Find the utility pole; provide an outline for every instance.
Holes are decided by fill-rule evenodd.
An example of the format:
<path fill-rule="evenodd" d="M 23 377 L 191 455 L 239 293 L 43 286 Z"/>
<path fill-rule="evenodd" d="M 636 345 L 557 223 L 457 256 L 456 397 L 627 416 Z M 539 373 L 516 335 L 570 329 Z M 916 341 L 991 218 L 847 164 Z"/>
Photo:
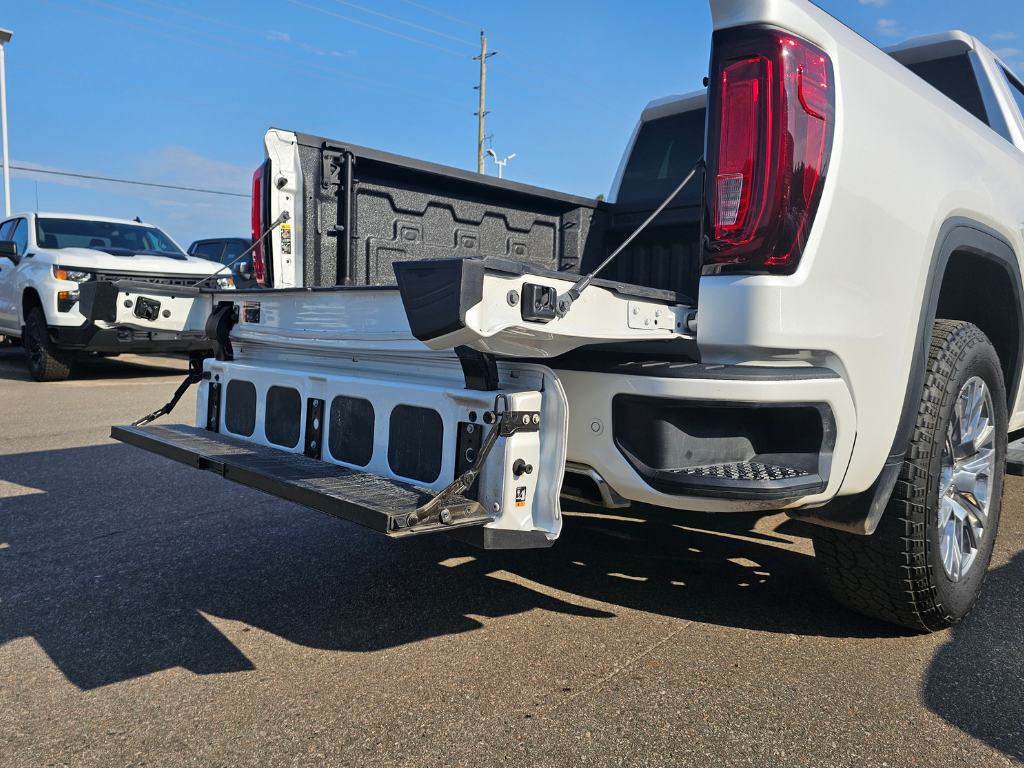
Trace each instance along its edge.
<path fill-rule="evenodd" d="M 0 132 L 2 132 L 2 149 L 5 216 L 11 216 L 8 145 L 6 99 L 6 86 L 4 62 L 4 45 L 12 38 L 12 31 L 0 29 Z"/>
<path fill-rule="evenodd" d="M 485 137 L 485 117 L 487 113 L 485 106 L 486 70 L 486 61 L 489 56 L 497 55 L 497 51 L 487 53 L 487 39 L 483 30 L 481 30 L 481 52 L 479 57 L 474 57 L 474 61 L 479 59 L 480 65 L 479 96 L 478 127 L 478 150 L 477 154 L 479 175 L 485 173 L 484 167 L 485 151 L 484 145 Z"/>

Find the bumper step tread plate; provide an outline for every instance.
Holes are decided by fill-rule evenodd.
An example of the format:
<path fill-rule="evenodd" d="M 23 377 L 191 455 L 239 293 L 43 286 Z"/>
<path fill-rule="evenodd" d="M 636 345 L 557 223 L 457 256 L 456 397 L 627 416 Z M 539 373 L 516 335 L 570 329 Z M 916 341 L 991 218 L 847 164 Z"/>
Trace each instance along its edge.
<path fill-rule="evenodd" d="M 442 522 L 440 512 L 425 516 L 414 514 L 435 497 L 435 492 L 409 484 L 203 429 L 180 425 L 150 425 L 145 427 L 115 426 L 110 430 L 112 438 L 193 467 L 211 471 L 233 481 L 394 537 L 399 537 L 485 524 L 491 520 L 479 503 L 459 496 L 449 499 L 443 511 L 448 522 Z"/>
<path fill-rule="evenodd" d="M 826 481 L 816 473 L 757 460 L 751 460 L 691 467 L 652 470 L 652 478 L 655 484 L 670 493 L 728 498 L 763 499 L 776 499 L 793 498 L 820 492 L 827 486 Z"/>

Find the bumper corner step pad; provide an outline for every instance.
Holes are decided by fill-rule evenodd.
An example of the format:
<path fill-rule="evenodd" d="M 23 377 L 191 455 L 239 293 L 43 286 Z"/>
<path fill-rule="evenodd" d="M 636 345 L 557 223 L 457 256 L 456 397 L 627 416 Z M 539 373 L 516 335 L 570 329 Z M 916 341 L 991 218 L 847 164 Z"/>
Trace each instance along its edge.
<path fill-rule="evenodd" d="M 704 466 L 655 470 L 651 479 L 654 485 L 663 487 L 670 493 L 741 499 L 782 499 L 799 497 L 821 492 L 828 484 L 817 474 L 798 469 L 757 461 L 743 461 Z"/>
<path fill-rule="evenodd" d="M 143 427 L 115 426 L 110 429 L 112 438 L 193 467 L 212 471 L 230 480 L 394 537 L 399 537 L 485 524 L 491 520 L 478 502 L 456 496 L 446 506 L 449 522 L 442 522 L 438 517 L 410 520 L 411 514 L 435 497 L 434 492 L 405 483 L 198 428 L 179 425 L 151 425 Z"/>

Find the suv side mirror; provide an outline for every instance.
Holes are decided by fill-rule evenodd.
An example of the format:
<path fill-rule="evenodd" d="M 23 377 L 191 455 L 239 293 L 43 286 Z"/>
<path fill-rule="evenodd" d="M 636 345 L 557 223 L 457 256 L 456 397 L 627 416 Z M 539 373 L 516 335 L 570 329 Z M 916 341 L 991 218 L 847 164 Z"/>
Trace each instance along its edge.
<path fill-rule="evenodd" d="M 16 242 L 9 240 L 0 240 L 0 258 L 8 258 L 16 265 L 20 262 L 21 258 L 19 254 Z"/>
<path fill-rule="evenodd" d="M 253 275 L 253 268 L 251 262 L 245 261 L 239 263 L 237 267 L 239 274 L 246 279 L 251 279 Z"/>

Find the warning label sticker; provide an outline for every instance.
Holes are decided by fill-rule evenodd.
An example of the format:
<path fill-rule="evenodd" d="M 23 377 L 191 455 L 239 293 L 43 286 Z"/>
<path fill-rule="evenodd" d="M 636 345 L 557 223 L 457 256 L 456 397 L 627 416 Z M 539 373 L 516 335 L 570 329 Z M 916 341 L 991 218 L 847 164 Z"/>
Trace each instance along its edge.
<path fill-rule="evenodd" d="M 527 487 L 517 487 L 516 490 L 515 507 L 524 507 L 526 503 L 527 493 Z"/>
<path fill-rule="evenodd" d="M 285 224 L 281 224 L 281 253 L 289 256 L 292 252 L 291 229 L 291 225 Z"/>
<path fill-rule="evenodd" d="M 258 324 L 260 321 L 260 303 L 255 301 L 243 301 L 243 308 L 242 317 L 244 323 L 251 323 Z"/>

